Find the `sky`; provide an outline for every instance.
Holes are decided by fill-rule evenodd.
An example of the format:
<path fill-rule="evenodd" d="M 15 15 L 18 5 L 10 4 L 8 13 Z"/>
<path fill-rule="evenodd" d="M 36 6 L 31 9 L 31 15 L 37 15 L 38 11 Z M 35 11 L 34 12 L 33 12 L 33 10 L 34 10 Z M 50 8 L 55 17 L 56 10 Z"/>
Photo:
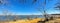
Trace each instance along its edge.
<path fill-rule="evenodd" d="M 3 9 L 2 9 L 3 7 L 6 11 L 6 8 L 9 12 L 8 13 L 12 12 L 10 13 L 14 14 L 19 15 L 33 15 L 31 14 L 37 15 L 41 15 L 43 10 L 42 7 L 43 9 L 42 3 L 43 5 L 44 0 L 37 0 L 37 2 L 33 3 L 32 4 L 33 0 L 26 0 L 26 2 L 23 2 L 20 0 L 21 1 L 17 0 L 6 0 L 7 4 L 8 5 L 0 5 L 0 14 L 3 14 Z M 48 1 L 48 0 L 46 2 L 46 7 L 45 8 L 47 13 L 49 14 L 60 13 L 59 11 L 54 9 L 54 8 L 56 5 L 54 4 L 58 1 L 57 0 L 53 0 L 49 2 Z M 38 8 L 40 8 L 40 11 L 38 11 Z"/>

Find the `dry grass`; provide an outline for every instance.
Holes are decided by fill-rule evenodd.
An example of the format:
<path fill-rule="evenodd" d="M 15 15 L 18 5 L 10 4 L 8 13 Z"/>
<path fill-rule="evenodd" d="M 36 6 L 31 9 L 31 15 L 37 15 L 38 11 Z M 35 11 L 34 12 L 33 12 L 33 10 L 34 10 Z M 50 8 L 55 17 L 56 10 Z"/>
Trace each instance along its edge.
<path fill-rule="evenodd" d="M 60 23 L 60 18 L 52 20 L 51 20 L 45 23 Z"/>
<path fill-rule="evenodd" d="M 20 20 L 14 21 L 4 22 L 0 22 L 1 23 L 36 23 L 41 20 L 41 22 L 43 18 L 35 18 L 37 19 L 27 20 L 28 19 L 24 20 Z"/>
<path fill-rule="evenodd" d="M 43 18 L 35 18 L 37 19 L 27 20 L 28 19 L 22 20 L 12 21 L 6 22 L 8 21 L 0 22 L 1 23 L 37 23 L 39 21 L 43 21 L 45 19 Z M 60 19 L 59 18 L 57 19 L 51 20 L 44 23 L 60 23 Z"/>

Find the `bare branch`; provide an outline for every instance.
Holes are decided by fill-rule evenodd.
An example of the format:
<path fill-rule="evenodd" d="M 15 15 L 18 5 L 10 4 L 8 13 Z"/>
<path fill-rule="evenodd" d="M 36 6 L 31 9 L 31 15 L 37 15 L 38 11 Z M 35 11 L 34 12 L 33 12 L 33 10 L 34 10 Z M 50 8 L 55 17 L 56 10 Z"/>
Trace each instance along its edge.
<path fill-rule="evenodd" d="M 32 4 L 36 3 L 37 1 L 38 0 L 33 0 Z"/>
<path fill-rule="evenodd" d="M 60 0 L 58 0 L 58 1 L 55 5 L 57 6 L 53 8 L 57 9 L 55 10 L 60 10 L 60 1 L 59 3 Z"/>
<path fill-rule="evenodd" d="M 19 0 L 19 3 L 26 3 L 26 0 Z"/>

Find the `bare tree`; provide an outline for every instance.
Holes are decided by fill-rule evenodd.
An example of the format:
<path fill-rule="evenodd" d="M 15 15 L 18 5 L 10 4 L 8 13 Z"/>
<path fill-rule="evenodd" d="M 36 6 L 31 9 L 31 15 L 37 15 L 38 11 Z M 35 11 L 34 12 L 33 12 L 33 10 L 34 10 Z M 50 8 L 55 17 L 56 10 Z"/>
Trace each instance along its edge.
<path fill-rule="evenodd" d="M 43 8 L 42 13 L 44 16 L 45 17 L 45 20 L 44 21 L 41 21 L 42 23 L 45 23 L 46 21 L 49 21 L 49 19 L 48 19 L 48 15 L 47 13 L 46 10 L 48 10 L 46 9 L 47 0 L 44 0 L 44 3 L 42 5 L 43 6 L 42 8 Z M 48 0 L 48 4 L 50 2 L 50 0 Z M 38 9 L 40 11 L 40 8 Z M 39 22 L 40 22 L 40 21 Z"/>
<path fill-rule="evenodd" d="M 2 0 L 0 0 L 0 4 L 2 4 Z"/>
<path fill-rule="evenodd" d="M 46 6 L 46 2 L 47 0 L 44 0 L 44 1 L 43 5 L 42 3 L 43 9 L 42 11 L 44 12 L 42 12 L 45 18 L 49 18 L 47 16 L 46 9 L 47 11 Z M 50 0 L 48 0 L 48 2 L 49 4 Z"/>
<path fill-rule="evenodd" d="M 0 0 L 0 6 L 6 6 L 6 7 L 2 7 L 2 11 L 4 15 L 7 16 L 7 18 L 6 17 L 7 21 L 9 21 L 9 16 L 7 15 L 9 11 L 7 7 L 9 2 L 7 0 Z M 6 5 L 7 5 L 7 6 Z"/>
<path fill-rule="evenodd" d="M 45 18 L 49 18 L 47 16 L 46 9 L 47 11 L 46 6 L 47 0 L 44 0 L 43 4 L 41 5 L 43 6 L 42 9 L 44 10 L 41 11 L 41 7 L 38 7 L 37 10 L 41 12 L 43 14 Z M 33 0 L 33 4 L 37 2 L 37 0 Z M 48 3 L 51 1 L 53 0 L 48 0 Z"/>
<path fill-rule="evenodd" d="M 54 7 L 55 9 L 60 11 L 60 1 L 59 3 L 60 0 L 58 0 L 57 4 L 56 2 L 56 7 Z"/>

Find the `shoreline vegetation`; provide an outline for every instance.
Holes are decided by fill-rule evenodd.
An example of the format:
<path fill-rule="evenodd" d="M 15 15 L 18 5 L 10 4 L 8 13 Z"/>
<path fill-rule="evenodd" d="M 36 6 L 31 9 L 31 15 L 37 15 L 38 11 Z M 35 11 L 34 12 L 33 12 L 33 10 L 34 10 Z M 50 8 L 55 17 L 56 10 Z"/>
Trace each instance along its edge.
<path fill-rule="evenodd" d="M 60 13 L 60 0 L 0 0 L 0 7 L 1 9 L 0 9 L 0 13 L 4 15 L 8 15 L 6 16 L 6 19 L 5 19 L 6 21 L 0 21 L 0 23 L 60 23 L 60 14 L 56 14 L 56 13 Z M 21 14 L 26 14 L 27 13 L 27 14 L 32 14 L 32 17 L 34 17 L 33 19 L 32 18 L 30 18 L 30 16 L 27 16 L 26 19 L 19 19 L 19 17 L 16 14 L 20 15 L 20 12 Z M 37 16 L 35 17 L 33 16 L 34 14 L 39 14 L 40 15 L 40 13 L 43 14 L 44 18 L 39 18 L 39 16 Z M 9 20 L 9 19 L 11 15 L 16 15 L 13 20 Z M 23 16 L 19 16 L 24 18 Z M 51 13 L 51 15 L 48 14 Z M 1 16 L 0 16 L 0 19 L 1 19 Z M 40 17 L 42 17 L 41 15 Z M 5 17 L 3 19 L 5 18 Z M 1 12 L 2 12 L 2 13 Z M 22 12 L 22 13 L 21 12 Z M 9 16 L 8 16 L 9 15 Z M 12 17 L 11 18 L 12 18 Z"/>
<path fill-rule="evenodd" d="M 18 19 L 18 15 L 17 17 L 16 15 L 14 20 L 10 20 L 8 19 L 10 18 L 6 18 L 9 20 L 6 21 L 0 21 L 0 23 L 60 23 L 60 16 L 59 18 L 60 14 L 52 14 L 53 17 L 48 18 L 50 19 L 44 18 L 40 18 L 36 17 L 32 19 L 28 16 L 26 19 Z"/>
<path fill-rule="evenodd" d="M 34 19 L 28 20 L 28 19 L 16 20 L 8 21 L 4 21 L 0 22 L 0 23 L 4 23 L 2 22 L 7 23 L 38 23 L 36 22 L 41 20 L 42 21 L 45 19 L 41 18 L 36 18 Z"/>

